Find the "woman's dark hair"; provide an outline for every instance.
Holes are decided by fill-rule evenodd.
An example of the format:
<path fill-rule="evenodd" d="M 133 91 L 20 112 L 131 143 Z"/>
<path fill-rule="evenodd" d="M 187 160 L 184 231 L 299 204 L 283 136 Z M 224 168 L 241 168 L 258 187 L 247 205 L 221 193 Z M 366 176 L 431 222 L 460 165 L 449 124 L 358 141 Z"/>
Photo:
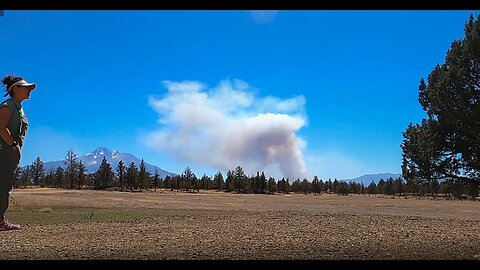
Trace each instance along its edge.
<path fill-rule="evenodd" d="M 17 77 L 13 75 L 7 75 L 2 79 L 2 83 L 5 85 L 6 89 L 7 92 L 10 87 L 11 85 L 18 81 L 23 80 L 23 77 Z M 10 91 L 10 96 L 12 96 L 12 94 Z"/>

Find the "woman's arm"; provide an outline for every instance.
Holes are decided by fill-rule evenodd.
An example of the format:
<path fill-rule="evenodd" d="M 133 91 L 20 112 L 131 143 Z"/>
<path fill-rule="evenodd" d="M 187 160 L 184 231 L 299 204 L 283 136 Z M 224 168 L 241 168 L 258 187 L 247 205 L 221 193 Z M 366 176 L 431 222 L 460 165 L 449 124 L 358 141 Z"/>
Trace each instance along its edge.
<path fill-rule="evenodd" d="M 11 134 L 10 130 L 8 128 L 8 124 L 11 118 L 12 114 L 11 110 L 7 107 L 1 107 L 0 110 L 0 136 L 8 145 L 12 145 L 14 143 L 14 139 Z"/>

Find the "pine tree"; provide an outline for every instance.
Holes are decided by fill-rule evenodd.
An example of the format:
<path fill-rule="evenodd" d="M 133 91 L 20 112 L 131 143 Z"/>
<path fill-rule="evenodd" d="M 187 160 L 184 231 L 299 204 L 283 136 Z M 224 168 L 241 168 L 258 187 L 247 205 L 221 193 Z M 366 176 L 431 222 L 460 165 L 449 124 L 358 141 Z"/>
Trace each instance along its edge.
<path fill-rule="evenodd" d="M 468 183 L 468 194 L 472 200 L 475 200 L 479 195 L 479 183 L 477 182 L 472 181 Z"/>
<path fill-rule="evenodd" d="M 285 193 L 285 180 L 283 176 L 282 179 L 277 183 L 278 193 L 283 192 L 281 193 Z"/>
<path fill-rule="evenodd" d="M 234 175 L 233 171 L 229 170 L 227 172 L 227 177 L 225 183 L 225 190 L 226 192 L 230 192 L 233 191 L 234 187 L 233 188 L 234 180 Z"/>
<path fill-rule="evenodd" d="M 267 182 L 266 177 L 263 171 L 261 172 L 263 173 L 261 173 L 259 181 L 260 181 L 260 193 L 265 193 L 267 189 Z"/>
<path fill-rule="evenodd" d="M 444 194 L 447 199 L 450 199 L 452 195 L 453 191 L 453 180 L 449 179 L 448 179 L 444 181 L 440 184 L 440 192 Z"/>
<path fill-rule="evenodd" d="M 253 193 L 258 194 L 256 193 L 260 193 L 259 191 L 261 183 L 260 185 L 260 173 L 261 172 L 257 171 L 256 175 L 253 180 Z"/>
<path fill-rule="evenodd" d="M 70 189 L 74 189 L 74 182 L 77 176 L 76 175 L 77 167 L 77 163 L 76 158 L 77 160 L 77 155 L 72 151 L 74 150 L 68 150 L 65 158 L 64 163 L 67 167 L 65 171 L 65 176 L 69 182 L 70 184 Z"/>
<path fill-rule="evenodd" d="M 134 162 L 132 162 L 127 169 L 126 178 L 128 188 L 132 191 L 136 186 L 138 175 L 138 170 Z"/>
<path fill-rule="evenodd" d="M 191 180 L 193 192 L 195 192 L 195 189 L 198 193 L 199 191 L 200 186 L 199 179 L 195 176 L 197 175 L 193 174 L 193 179 Z"/>
<path fill-rule="evenodd" d="M 65 177 L 64 169 L 59 166 L 55 171 L 54 183 L 54 187 L 59 188 L 60 188 L 64 187 L 64 183 Z"/>
<path fill-rule="evenodd" d="M 120 160 L 118 164 L 116 169 L 119 183 L 119 187 L 122 189 L 124 186 L 124 181 L 126 170 L 125 166 L 122 160 Z"/>
<path fill-rule="evenodd" d="M 254 192 L 255 178 L 254 176 L 246 176 L 245 179 L 246 186 L 245 187 L 245 193 L 252 193 Z"/>
<path fill-rule="evenodd" d="M 441 65 L 437 64 L 428 77 L 428 84 L 422 77 L 419 87 L 419 102 L 428 117 L 422 120 L 421 124 L 409 124 L 403 135 L 402 149 L 403 153 L 402 162 L 402 174 L 407 182 L 411 181 L 421 187 L 423 192 L 424 185 L 433 179 L 437 179 L 461 181 L 465 183 L 480 183 L 480 142 L 479 138 L 480 130 L 480 16 L 475 20 L 472 14 L 464 27 L 465 37 L 460 40 L 454 40 L 446 54 L 445 63 Z M 461 184 L 457 184 L 459 191 Z"/>
<path fill-rule="evenodd" d="M 356 189 L 356 183 L 353 181 L 349 181 L 348 185 L 347 183 L 347 189 L 350 190 L 348 191 L 353 193 L 355 194 L 357 190 Z"/>
<path fill-rule="evenodd" d="M 315 196 L 318 192 L 320 195 L 321 191 L 319 183 L 318 176 L 315 175 L 313 178 L 312 183 L 312 190 L 314 193 Z"/>
<path fill-rule="evenodd" d="M 22 171 L 21 167 L 19 167 L 15 170 L 14 177 L 14 187 L 17 188 L 21 186 L 26 186 L 26 184 L 25 183 L 21 183 L 21 177 L 23 170 Z"/>
<path fill-rule="evenodd" d="M 158 185 L 159 180 L 159 176 L 160 176 L 158 172 L 158 168 L 156 166 L 155 170 L 155 173 L 153 177 L 154 189 L 155 193 Z"/>
<path fill-rule="evenodd" d="M 304 180 L 302 182 L 302 190 L 305 195 L 307 195 L 308 194 L 310 190 L 308 181 L 305 177 Z"/>
<path fill-rule="evenodd" d="M 384 179 L 380 179 L 377 185 L 377 194 L 385 194 L 385 181 Z"/>
<path fill-rule="evenodd" d="M 182 184 L 182 179 L 181 175 L 178 175 L 174 176 L 172 180 L 173 184 L 173 188 L 176 190 L 180 190 L 182 187 L 181 182 Z"/>
<path fill-rule="evenodd" d="M 384 190 L 384 194 L 387 195 L 392 195 L 393 193 L 393 179 L 389 177 L 385 183 Z"/>
<path fill-rule="evenodd" d="M 40 157 L 37 157 L 35 161 L 33 162 L 31 167 L 33 179 L 33 184 L 36 186 L 38 186 L 39 182 L 42 181 L 45 176 L 44 164 Z"/>
<path fill-rule="evenodd" d="M 44 180 L 43 183 L 41 181 L 40 186 L 43 187 L 50 187 L 54 186 L 55 178 L 55 170 L 52 168 L 47 175 L 46 175 Z"/>
<path fill-rule="evenodd" d="M 267 184 L 267 193 L 270 194 L 274 194 L 276 191 L 276 183 L 274 178 L 273 177 L 269 177 Z"/>
<path fill-rule="evenodd" d="M 114 174 L 112 170 L 111 165 L 109 164 L 104 155 L 102 162 L 94 176 L 94 184 L 95 188 L 104 189 L 112 186 L 112 184 L 114 180 Z"/>
<path fill-rule="evenodd" d="M 454 197 L 457 199 L 461 200 L 463 195 L 465 191 L 464 182 L 459 180 L 457 180 L 453 182 L 453 187 Z"/>
<path fill-rule="evenodd" d="M 326 183 L 327 193 L 330 193 L 333 189 L 333 184 L 330 178 L 329 179 Z"/>
<path fill-rule="evenodd" d="M 234 189 L 237 193 L 245 193 L 246 191 L 246 178 L 247 178 L 241 166 L 237 166 L 234 172 L 234 177 L 233 181 Z"/>
<path fill-rule="evenodd" d="M 23 186 L 27 186 L 31 184 L 32 183 L 33 175 L 33 170 L 31 165 L 27 165 L 24 169 L 19 168 L 15 171 L 14 178 L 14 186 L 18 187 Z"/>
<path fill-rule="evenodd" d="M 349 194 L 348 184 L 344 181 L 338 181 L 336 186 L 335 193 L 346 196 L 347 195 Z"/>
<path fill-rule="evenodd" d="M 212 181 L 210 176 L 208 176 L 205 174 L 204 174 L 201 179 L 201 188 L 205 190 L 209 190 L 211 185 L 211 181 Z"/>
<path fill-rule="evenodd" d="M 224 185 L 224 179 L 221 171 L 220 170 L 215 174 L 214 178 L 215 186 L 218 191 L 222 190 Z"/>
<path fill-rule="evenodd" d="M 332 183 L 331 187 L 331 191 L 336 192 L 338 183 L 338 179 L 337 181 L 336 177 Z"/>
<path fill-rule="evenodd" d="M 320 179 L 319 181 L 320 193 L 322 191 L 326 191 L 325 186 L 326 186 L 322 179 Z"/>
<path fill-rule="evenodd" d="M 440 185 L 437 179 L 433 179 L 431 182 L 431 191 L 433 194 L 433 196 L 436 196 L 438 193 L 440 189 Z"/>
<path fill-rule="evenodd" d="M 400 198 L 400 195 L 401 197 L 404 188 L 403 181 L 401 177 L 397 178 L 394 182 L 393 193 L 396 194 L 398 193 Z"/>
<path fill-rule="evenodd" d="M 163 182 L 165 190 L 169 189 L 170 188 L 172 192 L 173 190 L 173 186 L 171 177 L 168 175 L 167 175 L 164 180 Z"/>
<path fill-rule="evenodd" d="M 146 167 L 144 160 L 142 158 L 139 168 L 139 172 L 137 180 L 139 181 L 138 186 L 140 187 L 140 191 L 143 189 L 147 188 L 148 182 L 148 181 L 150 174 L 147 170 Z"/>
<path fill-rule="evenodd" d="M 190 192 L 190 189 L 194 189 L 196 178 L 190 167 L 186 167 L 184 171 L 181 176 L 182 176 L 182 181 L 184 186 L 183 188 L 187 191 L 185 192 Z"/>
<path fill-rule="evenodd" d="M 86 167 L 84 163 L 80 160 L 77 164 L 77 174 L 78 180 L 77 185 L 77 189 L 81 189 L 82 186 L 86 184 L 86 178 L 87 178 L 85 173 L 86 171 Z"/>
<path fill-rule="evenodd" d="M 367 188 L 367 193 L 370 194 L 376 194 L 377 192 L 377 187 L 375 183 L 375 182 L 372 181 Z"/>

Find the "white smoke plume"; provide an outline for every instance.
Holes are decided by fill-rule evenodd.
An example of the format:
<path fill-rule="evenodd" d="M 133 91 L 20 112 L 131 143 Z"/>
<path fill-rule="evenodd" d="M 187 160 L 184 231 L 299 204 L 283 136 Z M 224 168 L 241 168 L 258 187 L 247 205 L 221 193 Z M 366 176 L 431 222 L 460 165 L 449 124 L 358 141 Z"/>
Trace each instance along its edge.
<path fill-rule="evenodd" d="M 149 97 L 149 104 L 159 115 L 160 129 L 149 134 L 146 140 L 151 148 L 171 153 L 184 160 L 224 170 L 230 170 L 240 165 L 247 174 L 252 174 L 272 167 L 277 167 L 283 176 L 292 179 L 306 177 L 306 170 L 301 149 L 305 147 L 305 142 L 294 133 L 306 124 L 305 108 L 305 97 L 299 96 L 284 100 L 270 96 L 259 98 L 254 95 L 256 91 L 245 82 L 240 80 L 223 80 L 213 89 L 207 89 L 205 85 L 197 81 L 184 81 L 180 82 L 164 81 L 163 85 L 169 91 L 164 95 L 159 97 L 153 96 Z"/>

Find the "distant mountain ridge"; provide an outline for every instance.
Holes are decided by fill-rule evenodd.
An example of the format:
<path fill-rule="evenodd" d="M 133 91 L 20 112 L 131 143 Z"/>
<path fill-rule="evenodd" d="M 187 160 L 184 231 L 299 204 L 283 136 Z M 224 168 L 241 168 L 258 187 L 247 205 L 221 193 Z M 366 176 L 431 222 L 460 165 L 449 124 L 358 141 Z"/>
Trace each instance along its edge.
<path fill-rule="evenodd" d="M 116 173 L 116 169 L 120 160 L 122 160 L 126 168 L 133 162 L 138 168 L 142 160 L 129 153 L 123 153 L 103 147 L 100 147 L 87 154 L 81 156 L 77 156 L 77 162 L 80 161 L 85 164 L 88 173 L 92 173 L 97 171 L 105 156 L 107 162 L 111 165 L 113 173 Z M 167 176 L 174 176 L 177 174 L 161 169 L 160 167 L 150 164 L 145 161 L 146 169 L 153 175 L 157 168 L 161 178 L 165 178 Z M 44 162 L 44 168 L 46 173 L 50 172 L 53 168 L 54 171 L 59 166 L 65 169 L 67 167 L 64 163 L 64 159 L 59 161 L 54 161 Z"/>
<path fill-rule="evenodd" d="M 342 181 L 351 182 L 349 181 L 354 181 L 357 183 L 362 183 L 365 185 L 369 185 L 372 181 L 376 183 L 377 184 L 380 179 L 386 180 L 389 178 L 397 179 L 402 176 L 400 175 L 402 174 L 382 173 L 378 173 L 380 174 L 368 174 L 352 179 L 345 179 Z"/>

